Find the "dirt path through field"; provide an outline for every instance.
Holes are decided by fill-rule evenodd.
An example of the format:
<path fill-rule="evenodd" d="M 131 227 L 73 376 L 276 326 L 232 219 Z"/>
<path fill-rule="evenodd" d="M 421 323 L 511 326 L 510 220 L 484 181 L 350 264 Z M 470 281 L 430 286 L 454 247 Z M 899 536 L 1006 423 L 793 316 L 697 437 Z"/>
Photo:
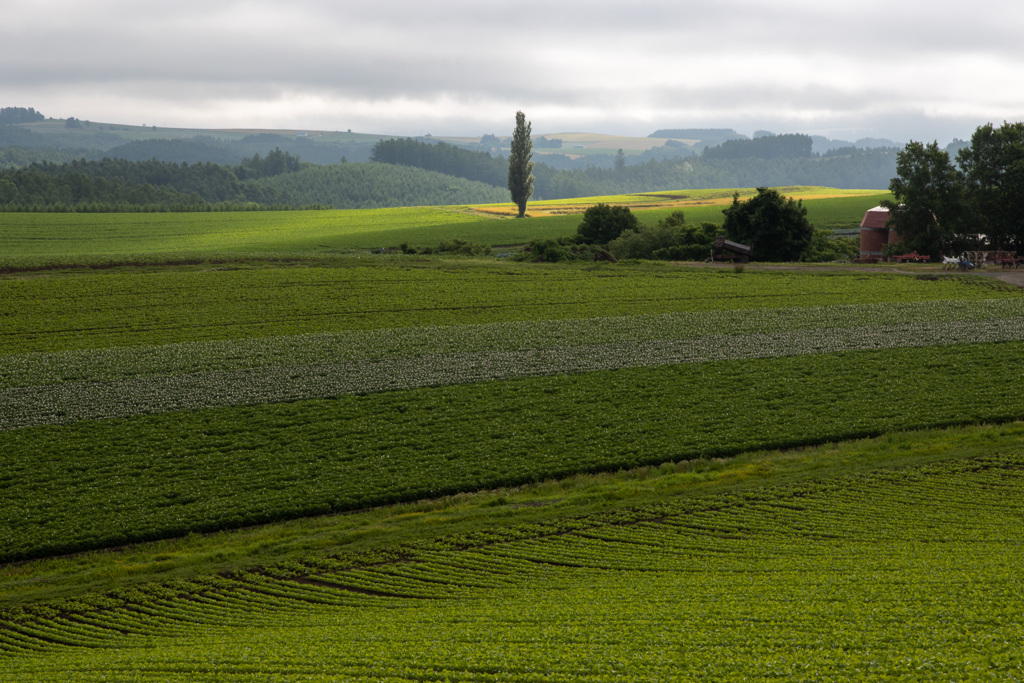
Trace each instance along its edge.
<path fill-rule="evenodd" d="M 748 263 L 742 266 L 746 269 L 755 270 L 782 270 L 816 272 L 850 272 L 851 270 L 864 272 L 906 274 L 915 275 L 925 275 L 954 274 L 943 270 L 937 264 L 894 268 L 885 266 L 854 266 L 823 264 L 800 264 L 784 265 Z M 970 274 L 993 278 L 1024 289 L 1024 269 L 1006 270 L 998 269 L 970 271 Z M 720 263 L 705 263 L 701 264 L 685 264 L 711 268 L 733 268 L 732 264 Z"/>

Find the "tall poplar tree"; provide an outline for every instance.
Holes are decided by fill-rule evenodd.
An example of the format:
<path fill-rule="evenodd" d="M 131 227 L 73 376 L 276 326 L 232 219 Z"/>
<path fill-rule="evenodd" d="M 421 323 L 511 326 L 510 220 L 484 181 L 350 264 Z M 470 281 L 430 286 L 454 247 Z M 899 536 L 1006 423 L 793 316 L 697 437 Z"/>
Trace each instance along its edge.
<path fill-rule="evenodd" d="M 526 121 L 523 111 L 516 111 L 516 124 L 512 140 L 509 161 L 508 187 L 510 191 L 512 200 L 518 207 L 518 217 L 525 217 L 527 201 L 533 194 L 534 177 L 532 173 L 534 164 L 531 160 L 532 156 L 531 123 Z"/>

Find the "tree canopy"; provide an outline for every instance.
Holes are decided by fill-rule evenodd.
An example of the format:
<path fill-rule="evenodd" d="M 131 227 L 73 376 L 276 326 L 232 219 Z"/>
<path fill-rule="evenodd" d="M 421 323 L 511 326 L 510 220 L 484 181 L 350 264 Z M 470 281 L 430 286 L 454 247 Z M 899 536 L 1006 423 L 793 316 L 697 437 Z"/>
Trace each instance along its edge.
<path fill-rule="evenodd" d="M 971 213 L 972 232 L 985 234 L 990 245 L 999 248 L 1024 249 L 1024 123 L 1005 123 L 997 129 L 990 124 L 977 128 L 968 146 L 961 148 L 957 154 L 957 161 L 963 175 L 963 187 Z"/>
<path fill-rule="evenodd" d="M 741 203 L 737 192 L 734 196 L 732 205 L 723 210 L 725 217 L 723 228 L 726 236 L 733 241 L 752 246 L 755 259 L 763 261 L 795 261 L 800 259 L 811 244 L 814 230 L 806 216 L 807 210 L 800 201 L 784 198 L 777 190 L 759 187 L 755 196 Z"/>
<path fill-rule="evenodd" d="M 813 139 L 809 135 L 796 134 L 773 135 L 769 134 L 750 140 L 728 140 L 715 147 L 708 147 L 704 149 L 703 156 L 707 158 L 720 159 L 745 159 L 752 158 L 777 159 L 811 158 Z"/>
<path fill-rule="evenodd" d="M 584 212 L 582 221 L 577 228 L 577 234 L 580 241 L 590 244 L 606 244 L 619 237 L 625 232 L 638 230 L 639 222 L 636 216 L 626 206 L 612 206 L 602 203 L 590 207 Z"/>
<path fill-rule="evenodd" d="M 516 112 L 516 124 L 513 134 L 509 158 L 508 187 L 510 191 L 512 201 L 518 206 L 518 217 L 524 217 L 528 199 L 532 196 L 534 183 L 532 153 L 532 124 L 525 119 L 525 114 L 521 111 Z"/>
<path fill-rule="evenodd" d="M 951 162 L 947 151 L 939 148 L 937 142 L 927 145 L 912 141 L 897 155 L 897 176 L 892 179 L 889 188 L 895 199 L 883 201 L 882 205 L 890 211 L 890 227 L 900 235 L 905 251 L 913 250 L 937 258 L 949 250 L 961 251 L 957 236 L 962 229 L 963 187 L 961 175 Z"/>
<path fill-rule="evenodd" d="M 999 127 L 988 124 L 977 128 L 968 145 L 960 147 L 956 155 L 956 167 L 951 163 L 948 151 L 939 148 L 937 142 L 927 145 L 912 141 L 897 155 L 897 175 L 891 179 L 889 189 L 894 193 L 894 202 L 883 202 L 891 212 L 890 224 L 908 248 L 934 256 L 951 251 L 955 253 L 973 246 L 984 246 L 995 249 L 1024 250 L 1024 123 L 1005 123 Z"/>
<path fill-rule="evenodd" d="M 38 112 L 34 108 L 10 107 L 0 108 L 0 125 L 7 124 L 30 123 L 41 121 L 45 119 L 44 115 Z"/>

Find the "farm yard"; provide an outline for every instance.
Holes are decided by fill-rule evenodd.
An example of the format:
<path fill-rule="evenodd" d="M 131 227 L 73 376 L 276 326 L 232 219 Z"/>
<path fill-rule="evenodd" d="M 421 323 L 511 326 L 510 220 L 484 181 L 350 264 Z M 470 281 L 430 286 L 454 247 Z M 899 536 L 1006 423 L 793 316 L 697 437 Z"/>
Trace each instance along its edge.
<path fill-rule="evenodd" d="M 4 680 L 618 681 L 711 680 L 1012 680 L 1024 677 L 1024 578 L 1024 401 L 1024 289 L 994 277 L 921 265 L 793 269 L 657 263 L 546 264 L 369 253 L 417 235 L 530 239 L 565 232 L 574 214 L 515 221 L 435 207 L 412 210 L 203 215 L 5 214 L 0 217 L 0 660 Z M 817 199 L 830 225 L 856 223 L 878 195 Z M 672 205 L 637 210 L 657 221 Z"/>

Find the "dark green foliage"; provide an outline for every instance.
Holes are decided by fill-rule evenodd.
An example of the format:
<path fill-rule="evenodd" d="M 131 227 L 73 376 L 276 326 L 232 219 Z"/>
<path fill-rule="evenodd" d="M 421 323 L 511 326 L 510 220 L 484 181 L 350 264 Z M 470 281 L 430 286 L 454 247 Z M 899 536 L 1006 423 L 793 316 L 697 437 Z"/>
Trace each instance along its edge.
<path fill-rule="evenodd" d="M 497 203 L 507 198 L 507 193 L 502 189 L 482 183 L 417 168 L 370 162 L 337 164 L 329 166 L 315 165 L 306 166 L 294 173 L 287 173 L 257 181 L 257 185 L 282 196 L 299 206 L 324 205 L 340 209 L 446 205 L 480 203 Z"/>
<path fill-rule="evenodd" d="M 169 139 L 137 140 L 118 145 L 104 152 L 101 159 L 97 159 L 95 154 L 87 157 L 94 161 L 105 161 L 109 159 L 133 162 L 158 162 L 180 164 L 196 164 L 209 163 L 227 166 L 235 166 L 244 159 L 239 149 L 209 136 L 195 136 L 183 139 Z"/>
<path fill-rule="evenodd" d="M 493 253 L 490 245 L 482 245 L 459 238 L 454 238 L 450 240 L 442 240 L 437 247 L 426 247 L 418 249 L 410 246 L 406 243 L 402 243 L 399 248 L 404 254 L 441 254 L 467 256 L 489 256 Z"/>
<path fill-rule="evenodd" d="M 590 207 L 584 212 L 582 220 L 576 229 L 579 241 L 589 244 L 607 244 L 628 231 L 637 231 L 639 227 L 638 218 L 625 206 L 612 206 L 602 203 Z"/>
<path fill-rule="evenodd" d="M 813 238 L 813 228 L 806 216 L 807 210 L 800 201 L 784 198 L 777 190 L 759 187 L 755 196 L 746 201 L 740 202 L 738 192 L 734 197 L 732 205 L 724 210 L 725 220 L 723 226 L 725 234 L 730 240 L 753 247 L 753 258 L 762 261 L 794 261 L 802 259 Z"/>
<path fill-rule="evenodd" d="M 186 138 L 156 139 L 139 140 L 101 145 L 97 142 L 94 146 L 105 151 L 88 153 L 88 158 L 95 160 L 105 157 L 137 161 L 154 160 L 177 163 L 197 163 L 210 162 L 233 167 L 256 154 L 266 156 L 279 149 L 306 162 L 324 165 L 338 163 L 343 158 L 353 161 L 368 161 L 373 144 L 369 141 L 325 142 L 269 133 L 246 135 L 242 140 L 226 140 L 206 135 L 197 135 Z M 103 135 L 117 139 L 117 135 L 107 132 L 97 132 L 96 137 Z"/>
<path fill-rule="evenodd" d="M 515 260 L 552 263 L 570 261 L 604 261 L 615 262 L 615 258 L 608 250 L 596 245 L 581 244 L 569 237 L 563 237 L 557 240 L 549 239 L 532 239 L 515 258 Z"/>
<path fill-rule="evenodd" d="M 552 138 L 550 139 L 543 136 L 532 140 L 533 145 L 539 148 L 561 148 L 563 144 L 563 140 L 559 138 Z"/>
<path fill-rule="evenodd" d="M 371 160 L 376 162 L 416 167 L 482 182 L 502 188 L 506 183 L 508 167 L 503 159 L 493 158 L 487 153 L 470 151 L 442 142 L 426 142 L 409 138 L 402 139 L 395 138 L 386 140 L 381 140 L 374 145 L 371 155 Z"/>
<path fill-rule="evenodd" d="M 811 242 L 808 248 L 801 257 L 803 261 L 820 263 L 824 262 L 847 261 L 858 257 L 860 248 L 859 240 L 844 236 L 834 236 L 831 231 L 815 228 Z"/>
<path fill-rule="evenodd" d="M 609 251 L 618 259 L 649 259 L 691 261 L 703 261 L 709 257 L 715 239 L 721 232 L 721 227 L 715 223 L 705 222 L 698 226 L 686 225 L 683 211 L 676 211 L 661 219 L 655 227 L 641 226 L 634 232 L 626 232 L 608 244 Z"/>
<path fill-rule="evenodd" d="M 997 129 L 991 123 L 978 128 L 972 136 L 969 146 L 961 149 L 957 154 L 957 160 L 964 177 L 964 189 L 970 209 L 971 232 L 983 233 L 988 237 L 989 243 L 993 248 L 1024 250 L 1024 123 L 1005 123 Z"/>
<path fill-rule="evenodd" d="M 241 180 L 269 177 L 298 171 L 301 167 L 301 162 L 299 158 L 277 148 L 262 158 L 258 153 L 251 158 L 244 159 L 239 166 L 235 168 L 235 175 Z"/>
<path fill-rule="evenodd" d="M 882 203 L 892 212 L 891 225 L 901 236 L 905 251 L 915 250 L 934 256 L 954 254 L 980 246 L 995 249 L 1024 250 L 1024 123 L 1004 123 L 999 129 L 990 124 L 977 128 L 968 145 L 960 141 L 941 150 L 936 142 L 926 145 L 912 141 L 898 154 L 896 174 L 889 182 L 896 200 Z M 949 149 L 956 149 L 957 168 L 950 162 Z"/>
<path fill-rule="evenodd" d="M 516 112 L 516 121 L 511 144 L 508 168 L 508 186 L 512 201 L 518 206 L 518 217 L 524 218 L 528 199 L 533 195 L 535 179 L 533 173 L 534 164 L 532 160 L 532 141 L 531 136 L 532 124 L 525 119 L 525 114 L 521 111 Z"/>
<path fill-rule="evenodd" d="M 369 163 L 338 164 L 333 166 L 302 164 L 298 158 L 278 149 L 263 157 L 258 154 L 234 168 L 211 163 L 179 164 L 154 161 L 132 162 L 111 158 L 96 162 L 79 160 L 66 164 L 40 163 L 24 168 L 0 172 L 0 210 L 15 211 L 39 210 L 56 211 L 192 211 L 216 208 L 289 208 L 310 207 L 365 208 L 499 202 L 504 196 L 502 191 L 484 184 L 421 170 Z"/>
<path fill-rule="evenodd" d="M 618 174 L 625 172 L 626 166 L 626 159 L 624 150 L 619 148 L 614 158 L 613 167 Z"/>
<path fill-rule="evenodd" d="M 200 210 L 223 202 L 274 205 L 286 203 L 284 197 L 265 188 L 239 180 L 231 168 L 209 163 L 189 165 L 153 161 L 134 162 L 112 159 L 96 162 L 80 160 L 65 164 L 44 163 L 0 173 L 0 179 L 9 180 L 18 190 L 8 194 L 1 208 L 16 210 L 45 207 L 51 210 L 88 210 L 99 205 L 106 210 L 123 210 L 127 207 L 156 207 L 166 210 Z"/>
<path fill-rule="evenodd" d="M 901 237 L 901 245 L 894 248 L 899 253 L 914 251 L 938 259 L 943 253 L 957 253 L 970 246 L 957 236 L 964 232 L 964 193 L 961 175 L 950 161 L 949 154 L 935 142 L 928 145 L 912 141 L 897 155 L 897 176 L 892 179 L 889 186 L 895 200 L 881 202 L 890 212 L 889 226 Z"/>
<path fill-rule="evenodd" d="M 564 198 L 662 190 L 669 188 L 701 189 L 731 187 L 811 185 L 856 189 L 873 188 L 886 189 L 895 171 L 897 150 L 893 149 L 851 149 L 848 154 L 829 157 L 719 159 L 696 156 L 681 157 L 674 150 L 668 158 L 656 150 L 641 156 L 638 163 L 628 165 L 625 173 L 615 171 L 611 155 L 605 168 L 594 167 L 557 170 L 543 161 L 536 164 L 536 196 L 541 199 Z"/>
<path fill-rule="evenodd" d="M 7 124 L 12 124 L 31 123 L 41 121 L 45 119 L 44 115 L 38 112 L 33 108 L 11 107 L 4 107 L 0 109 L 0 125 Z"/>
<path fill-rule="evenodd" d="M 810 136 L 799 134 L 782 135 L 758 137 L 752 140 L 729 140 L 717 146 L 705 148 L 702 154 L 705 158 L 720 159 L 747 159 L 751 158 L 778 159 L 810 158 L 812 154 L 812 140 Z"/>

